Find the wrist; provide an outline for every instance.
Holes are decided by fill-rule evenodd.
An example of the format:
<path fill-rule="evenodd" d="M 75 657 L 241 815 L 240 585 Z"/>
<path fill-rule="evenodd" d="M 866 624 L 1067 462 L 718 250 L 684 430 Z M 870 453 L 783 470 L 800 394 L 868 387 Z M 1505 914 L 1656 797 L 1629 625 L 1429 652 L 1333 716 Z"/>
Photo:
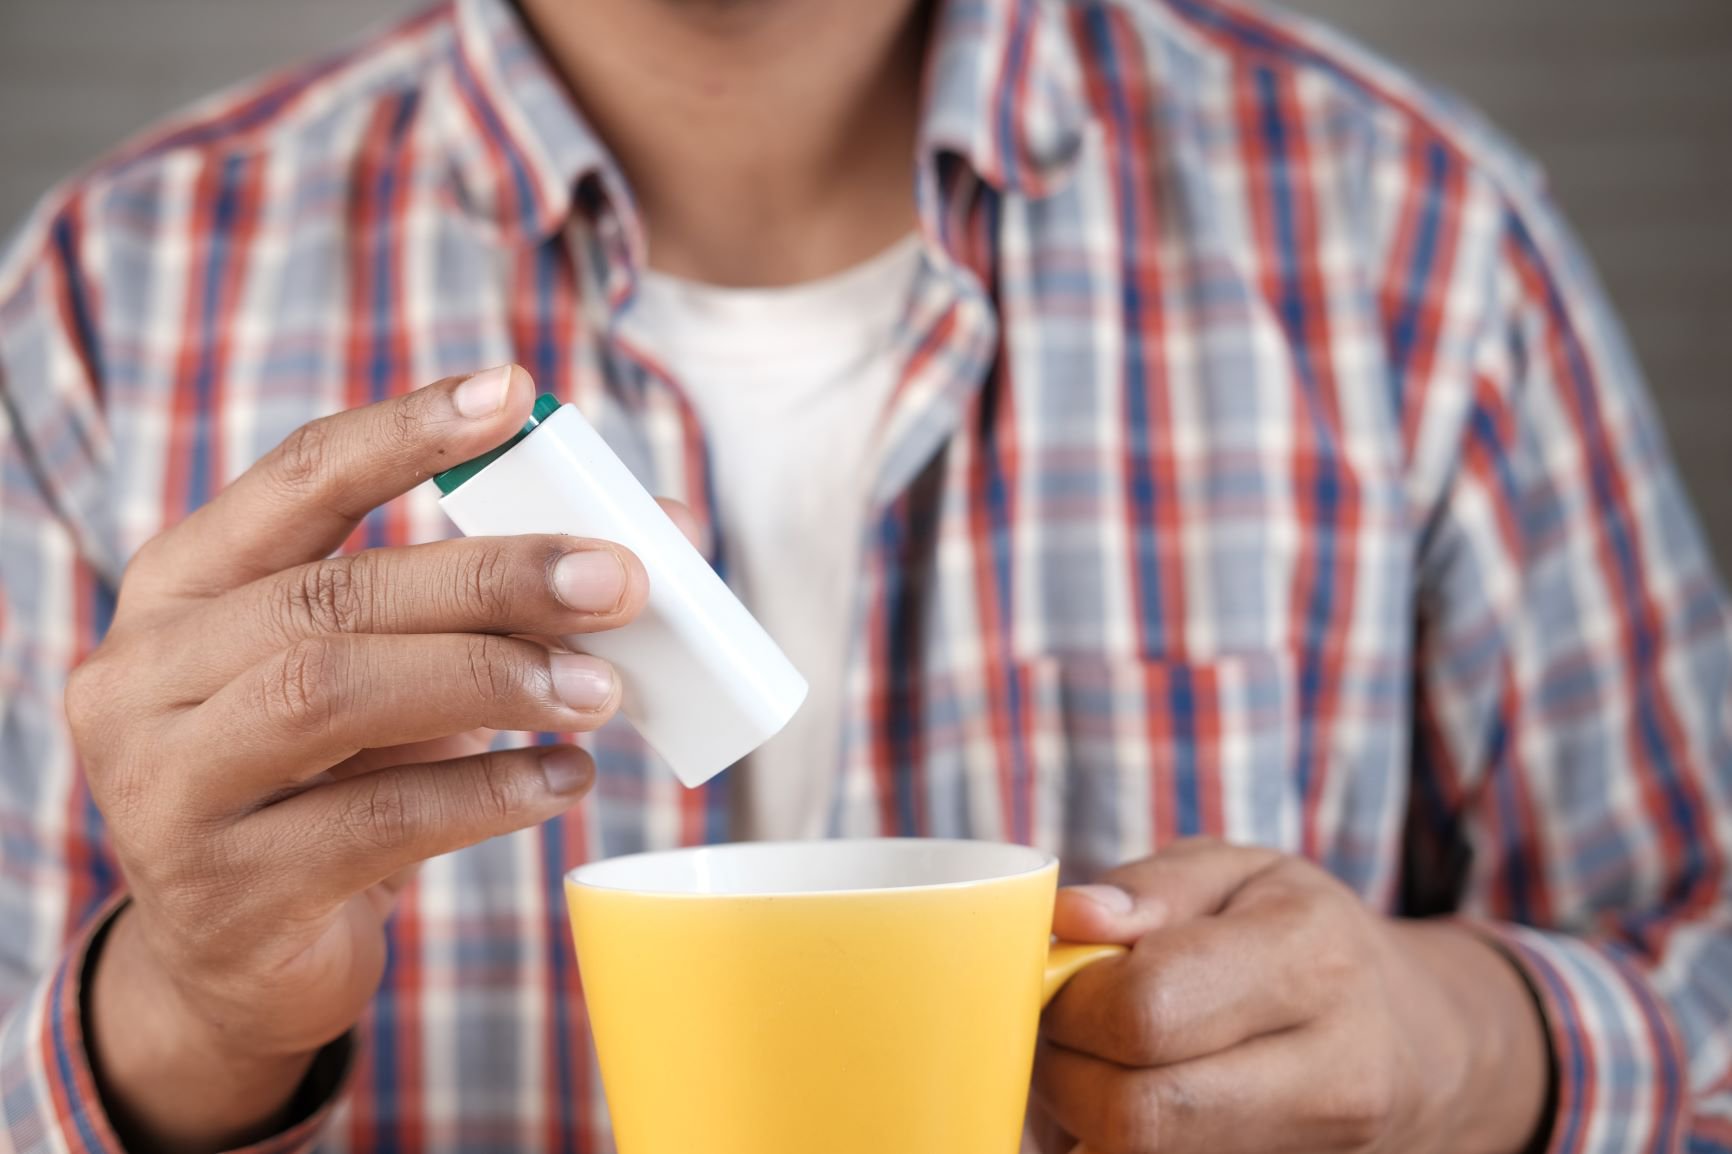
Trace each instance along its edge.
<path fill-rule="evenodd" d="M 1431 1024 L 1417 1045 L 1440 1058 L 1445 1072 L 1432 1083 L 1437 1095 L 1431 1111 L 1436 1132 L 1451 1150 L 1481 1154 L 1525 1154 L 1542 1130 L 1551 1081 L 1550 1059 L 1544 1021 L 1520 970 L 1499 948 L 1465 926 L 1450 921 L 1398 922 L 1399 937 L 1412 958 L 1442 992 L 1440 1021 Z"/>
<path fill-rule="evenodd" d="M 252 1052 L 234 1031 L 221 1029 L 197 1008 L 159 962 L 141 933 L 135 909 L 118 912 L 87 963 L 84 1008 L 86 1042 L 106 1112 L 130 1149 L 220 1150 L 250 1143 L 281 1129 L 315 1054 L 268 1054 Z"/>

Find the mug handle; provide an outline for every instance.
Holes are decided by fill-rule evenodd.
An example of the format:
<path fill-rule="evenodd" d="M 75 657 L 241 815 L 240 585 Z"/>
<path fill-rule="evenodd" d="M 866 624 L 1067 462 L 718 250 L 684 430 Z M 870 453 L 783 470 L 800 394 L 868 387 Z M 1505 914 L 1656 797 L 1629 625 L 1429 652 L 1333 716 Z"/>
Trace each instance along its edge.
<path fill-rule="evenodd" d="M 1115 945 L 1095 945 L 1075 943 L 1055 942 L 1050 945 L 1044 976 L 1041 1004 L 1043 1009 L 1073 976 L 1094 963 L 1127 953 L 1127 947 Z M 1089 1154 L 1082 1144 L 1078 1144 L 1070 1154 Z"/>
<path fill-rule="evenodd" d="M 1050 946 L 1045 969 L 1041 1003 L 1043 1009 L 1071 978 L 1086 967 L 1104 959 L 1121 955 L 1128 951 L 1125 946 L 1055 942 Z"/>

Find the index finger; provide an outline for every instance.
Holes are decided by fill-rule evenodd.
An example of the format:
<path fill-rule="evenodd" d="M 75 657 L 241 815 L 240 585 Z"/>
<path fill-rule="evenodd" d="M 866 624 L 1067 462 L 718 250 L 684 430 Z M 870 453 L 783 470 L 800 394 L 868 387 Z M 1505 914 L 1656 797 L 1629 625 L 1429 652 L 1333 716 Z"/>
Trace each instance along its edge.
<path fill-rule="evenodd" d="M 1126 956 L 1090 967 L 1071 980 L 1042 1015 L 1042 1035 L 1060 1046 L 1129 1067 L 1155 1067 L 1206 1056 L 1261 1036 L 1299 1026 L 1317 1017 L 1328 998 L 1308 972 L 1310 959 L 1328 944 L 1317 941 L 1322 925 L 1302 912 L 1274 903 L 1254 911 L 1192 920 L 1144 937 Z"/>
<path fill-rule="evenodd" d="M 504 442 L 527 420 L 533 402 L 534 382 L 520 366 L 504 365 L 463 378 L 449 378 L 402 396 L 316 420 L 300 427 L 205 506 L 145 547 L 128 575 L 136 599 L 138 588 L 153 597 L 211 596 L 293 565 L 324 557 L 337 548 L 368 512 L 440 471 L 470 459 Z"/>

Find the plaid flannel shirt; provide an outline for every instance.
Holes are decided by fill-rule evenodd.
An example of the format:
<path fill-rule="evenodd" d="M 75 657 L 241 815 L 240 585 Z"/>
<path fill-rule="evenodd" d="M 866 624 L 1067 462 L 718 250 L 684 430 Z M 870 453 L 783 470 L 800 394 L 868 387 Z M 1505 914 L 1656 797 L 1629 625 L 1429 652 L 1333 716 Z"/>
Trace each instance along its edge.
<path fill-rule="evenodd" d="M 1732 756 L 1727 607 L 1623 336 L 1533 168 L 1468 111 L 1320 28 L 1227 0 L 944 0 L 935 16 L 916 185 L 925 263 L 899 335 L 906 369 L 880 426 L 837 752 L 834 832 L 1011 838 L 1052 848 L 1074 881 L 1193 832 L 1274 846 L 1317 860 L 1382 911 L 1470 916 L 1504 941 L 1542 999 L 1558 1074 L 1553 1151 L 1732 1150 Z M 342 55 L 215 99 L 54 193 L 13 244 L 0 284 L 0 1148 L 116 1151 L 90 1072 L 78 1005 L 86 940 L 123 888 L 62 716 L 65 676 L 102 638 L 125 560 L 307 419 L 512 358 L 587 412 L 646 482 L 712 516 L 702 429 L 630 316 L 645 240 L 629 188 L 505 0 L 454 0 Z M 556 879 L 584 858 L 727 836 L 727 778 L 686 794 L 622 727 L 593 738 L 601 773 L 594 797 L 562 820 L 428 863 L 391 924 L 391 962 L 338 1092 L 270 1149 L 605 1151 L 611 1143 Z M 400 544 L 449 534 L 428 492 L 369 516 L 350 548 Z"/>

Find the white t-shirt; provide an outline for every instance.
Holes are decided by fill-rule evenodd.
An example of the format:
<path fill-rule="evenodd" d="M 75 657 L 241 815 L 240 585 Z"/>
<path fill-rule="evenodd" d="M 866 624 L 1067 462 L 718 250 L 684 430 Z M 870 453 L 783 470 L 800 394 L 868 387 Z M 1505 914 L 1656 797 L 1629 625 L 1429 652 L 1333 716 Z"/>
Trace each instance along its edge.
<path fill-rule="evenodd" d="M 740 835 L 767 840 L 822 837 L 839 751 L 844 669 L 867 496 L 867 452 L 902 366 L 893 339 L 918 275 L 922 249 L 912 235 L 865 263 L 820 281 L 773 289 L 721 288 L 648 272 L 628 321 L 633 335 L 661 359 L 690 399 L 706 433 L 731 585 L 810 683 L 809 698 L 784 731 L 747 759 Z"/>

